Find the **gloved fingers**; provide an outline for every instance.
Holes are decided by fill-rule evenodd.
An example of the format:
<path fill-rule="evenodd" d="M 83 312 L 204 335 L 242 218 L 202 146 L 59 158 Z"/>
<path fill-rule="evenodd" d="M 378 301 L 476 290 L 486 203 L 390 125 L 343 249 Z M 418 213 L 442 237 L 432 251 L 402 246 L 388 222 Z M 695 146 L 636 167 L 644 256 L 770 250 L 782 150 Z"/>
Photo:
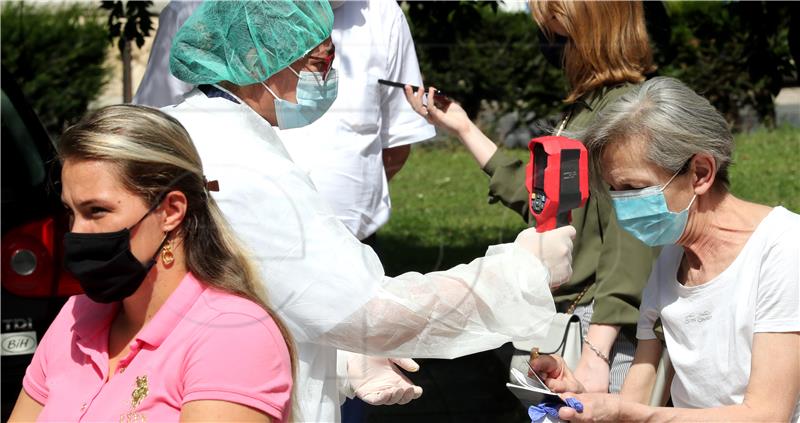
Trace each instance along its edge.
<path fill-rule="evenodd" d="M 572 273 L 572 268 L 570 263 L 568 260 L 564 260 L 556 264 L 547 267 L 550 275 L 549 287 L 550 285 L 551 290 L 556 289 L 562 285 L 570 280 Z"/>
<path fill-rule="evenodd" d="M 396 404 L 403 405 L 408 403 L 411 401 L 420 397 L 422 393 L 422 388 L 418 386 L 414 385 L 409 388 L 411 389 L 406 389 L 404 394 L 400 401 Z"/>
<path fill-rule="evenodd" d="M 407 358 L 389 358 L 389 362 L 390 361 L 398 366 L 404 370 L 411 372 L 415 372 L 419 370 L 419 365 L 413 359 Z"/>
<path fill-rule="evenodd" d="M 396 388 L 391 392 L 391 396 L 387 404 L 388 405 L 398 404 L 401 400 L 405 394 L 406 390 L 410 390 L 410 387 L 404 386 L 405 387 Z"/>
<path fill-rule="evenodd" d="M 536 232 L 534 228 L 529 228 L 520 232 L 516 238 L 515 242 L 541 260 L 546 266 L 551 267 L 553 263 L 557 263 L 564 260 L 571 260 L 574 245 L 572 240 L 575 236 L 575 228 L 569 225 L 541 233 Z"/>
<path fill-rule="evenodd" d="M 403 394 L 403 388 L 389 388 L 378 391 L 374 391 L 358 397 L 370 405 L 389 405 L 396 404 L 401 398 Z"/>
<path fill-rule="evenodd" d="M 420 397 L 422 393 L 422 388 L 414 385 L 410 385 L 399 388 L 390 388 L 365 394 L 358 395 L 362 400 L 371 405 L 395 405 L 393 404 L 404 405 L 411 401 Z"/>
<path fill-rule="evenodd" d="M 413 399 L 414 391 L 410 386 L 408 389 L 404 389 L 400 398 L 397 402 L 396 404 L 398 405 L 402 405 L 406 404 L 412 400 Z"/>
<path fill-rule="evenodd" d="M 357 391 L 357 396 L 362 400 L 368 404 L 373 405 L 386 405 L 391 396 L 390 390 L 383 390 L 366 393 L 358 393 Z"/>
<path fill-rule="evenodd" d="M 517 234 L 516 241 L 531 242 L 530 240 L 538 241 L 543 235 L 535 230 L 537 229 L 532 227 L 524 229 Z"/>
<path fill-rule="evenodd" d="M 550 231 L 551 234 L 560 236 L 564 236 L 570 239 L 570 240 L 574 240 L 576 236 L 576 228 L 570 225 L 567 225 L 562 227 L 554 229 Z"/>
<path fill-rule="evenodd" d="M 543 242 L 542 234 L 536 232 L 535 228 L 529 228 L 520 232 L 517 236 L 514 242 L 516 244 L 536 257 L 542 260 Z"/>
<path fill-rule="evenodd" d="M 541 257 L 545 262 L 549 261 L 567 259 L 571 259 L 574 246 L 574 240 L 576 232 L 574 227 L 569 225 L 543 233 L 541 242 L 544 244 L 541 246 L 542 250 Z"/>
<path fill-rule="evenodd" d="M 550 254 L 558 256 L 563 256 L 570 257 L 574 246 L 573 241 L 575 234 L 575 229 L 571 226 L 565 226 L 551 231 L 544 236 L 546 245 L 542 248 L 551 249 Z"/>
<path fill-rule="evenodd" d="M 567 254 L 568 257 L 571 258 L 573 254 L 572 255 L 574 248 L 574 244 L 572 240 L 568 240 L 566 245 L 568 253 Z"/>

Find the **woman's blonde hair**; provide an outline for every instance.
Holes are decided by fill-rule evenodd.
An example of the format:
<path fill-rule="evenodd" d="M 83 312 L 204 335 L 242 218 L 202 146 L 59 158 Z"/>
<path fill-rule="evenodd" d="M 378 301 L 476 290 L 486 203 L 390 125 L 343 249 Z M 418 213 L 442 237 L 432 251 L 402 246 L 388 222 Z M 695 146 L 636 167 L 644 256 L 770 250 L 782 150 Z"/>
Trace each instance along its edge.
<path fill-rule="evenodd" d="M 200 157 L 184 127 L 174 118 L 156 109 L 133 105 L 114 105 L 99 109 L 65 131 L 59 141 L 57 148 L 60 161 L 73 160 L 98 160 L 115 164 L 121 182 L 126 189 L 142 198 L 148 206 L 154 206 L 169 191 L 181 191 L 187 198 L 187 211 L 178 231 L 182 239 L 187 269 L 199 280 L 211 287 L 245 298 L 258 304 L 268 313 L 282 333 L 290 354 L 293 379 L 296 365 L 296 352 L 290 333 L 274 311 L 267 305 L 258 273 L 232 231 L 215 201 L 208 193 Z"/>
<path fill-rule="evenodd" d="M 613 85 L 627 82 L 636 83 L 644 81 L 644 75 L 655 70 L 641 1 L 595 1 L 557 0 L 530 0 L 529 4 L 533 18 L 548 38 L 554 37 L 548 23 L 555 18 L 565 29 L 568 39 L 564 53 L 564 70 L 571 90 L 564 102 L 573 103 L 585 94 L 603 86 Z"/>

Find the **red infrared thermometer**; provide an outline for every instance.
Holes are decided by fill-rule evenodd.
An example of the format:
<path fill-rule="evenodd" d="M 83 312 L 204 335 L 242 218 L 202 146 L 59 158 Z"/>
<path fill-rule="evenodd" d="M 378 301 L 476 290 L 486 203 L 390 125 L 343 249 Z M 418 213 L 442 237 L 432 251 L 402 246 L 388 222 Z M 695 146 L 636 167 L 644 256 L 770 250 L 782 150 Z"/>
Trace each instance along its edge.
<path fill-rule="evenodd" d="M 526 186 L 530 195 L 529 208 L 535 219 L 537 232 L 543 232 L 570 224 L 571 220 L 571 210 L 585 205 L 589 195 L 588 156 L 586 148 L 580 141 L 561 136 L 545 136 L 532 139 L 529 144 L 530 160 L 526 169 Z"/>

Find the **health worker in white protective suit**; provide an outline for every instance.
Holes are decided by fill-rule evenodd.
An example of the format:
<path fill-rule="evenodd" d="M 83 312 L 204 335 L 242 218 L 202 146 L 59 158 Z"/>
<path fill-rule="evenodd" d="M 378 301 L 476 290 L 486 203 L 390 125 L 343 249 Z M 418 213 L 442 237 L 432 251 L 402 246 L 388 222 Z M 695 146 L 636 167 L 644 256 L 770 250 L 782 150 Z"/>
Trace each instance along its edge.
<path fill-rule="evenodd" d="M 219 181 L 219 191 L 213 195 L 237 235 L 244 241 L 263 275 L 268 301 L 285 321 L 297 344 L 299 362 L 297 378 L 298 420 L 320 422 L 338 421 L 336 349 L 387 357 L 451 358 L 498 347 L 509 341 L 526 339 L 546 332 L 555 312 L 550 287 L 567 281 L 571 272 L 572 227 L 539 234 L 530 229 L 522 232 L 514 243 L 488 247 L 486 256 L 445 271 L 422 274 L 411 272 L 390 279 L 372 249 L 358 241 L 337 218 L 315 189 L 308 176 L 293 163 L 272 126 L 283 129 L 308 125 L 326 111 L 337 95 L 337 74 L 330 66 L 335 51 L 330 39 L 333 17 L 328 1 L 205 1 L 177 33 L 171 50 L 170 69 L 175 77 L 197 86 L 180 104 L 163 109 L 184 124 L 200 153 L 208 179 Z"/>

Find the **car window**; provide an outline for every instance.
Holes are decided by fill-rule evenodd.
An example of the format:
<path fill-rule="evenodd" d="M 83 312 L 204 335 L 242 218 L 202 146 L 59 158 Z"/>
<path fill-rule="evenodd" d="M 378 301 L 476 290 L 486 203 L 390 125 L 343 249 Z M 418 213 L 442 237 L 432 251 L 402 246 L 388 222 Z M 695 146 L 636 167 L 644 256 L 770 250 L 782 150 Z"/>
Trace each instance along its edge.
<path fill-rule="evenodd" d="M 0 107 L 2 134 L 2 182 L 4 194 L 7 189 L 17 190 L 41 186 L 45 181 L 47 174 L 45 166 L 38 151 L 34 140 L 16 108 L 3 90 Z"/>

